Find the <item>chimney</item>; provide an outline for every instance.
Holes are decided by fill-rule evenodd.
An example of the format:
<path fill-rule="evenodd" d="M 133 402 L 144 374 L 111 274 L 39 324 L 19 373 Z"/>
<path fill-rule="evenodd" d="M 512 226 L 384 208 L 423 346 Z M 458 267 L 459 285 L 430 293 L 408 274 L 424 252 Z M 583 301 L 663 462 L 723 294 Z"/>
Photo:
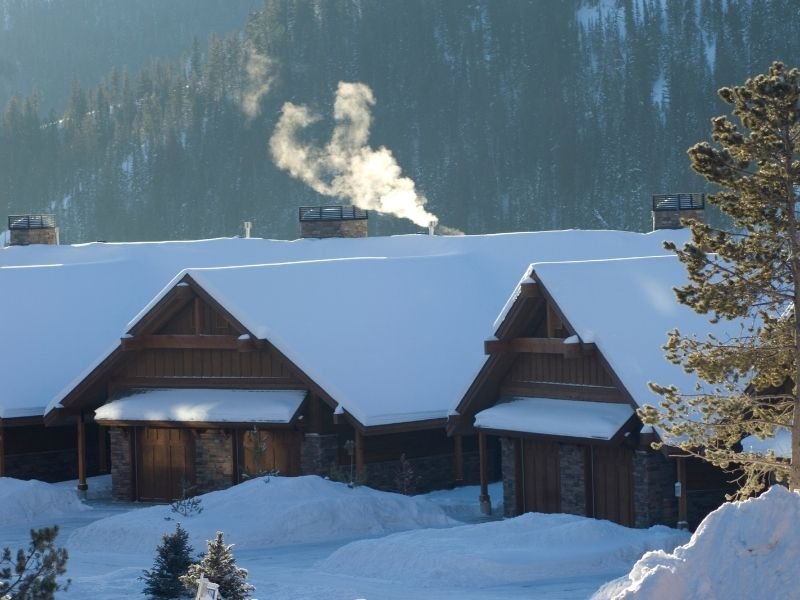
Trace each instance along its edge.
<path fill-rule="evenodd" d="M 333 205 L 325 205 L 323 206 L 307 206 L 299 208 L 300 233 L 302 238 L 321 238 L 344 237 L 349 238 L 368 237 L 368 211 L 351 206 Z"/>
<path fill-rule="evenodd" d="M 652 208 L 653 230 L 666 229 L 678 229 L 682 227 L 681 221 L 685 219 L 703 222 L 704 216 L 705 194 L 699 193 L 680 193 L 676 194 L 653 194 L 652 199 Z"/>
<path fill-rule="evenodd" d="M 244 235 L 247 240 L 251 237 L 252 223 L 251 221 L 244 221 Z"/>
<path fill-rule="evenodd" d="M 38 214 L 36 215 L 12 215 L 8 217 L 8 227 L 10 234 L 9 246 L 23 246 L 33 244 L 59 245 L 59 231 L 55 223 L 55 219 L 54 215 L 46 214 Z"/>

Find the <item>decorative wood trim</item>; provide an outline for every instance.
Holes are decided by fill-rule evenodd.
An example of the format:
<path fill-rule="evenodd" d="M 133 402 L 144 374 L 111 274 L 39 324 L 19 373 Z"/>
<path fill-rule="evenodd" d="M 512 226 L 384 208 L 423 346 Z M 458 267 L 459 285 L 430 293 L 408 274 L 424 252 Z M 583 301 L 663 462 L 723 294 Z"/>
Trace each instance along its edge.
<path fill-rule="evenodd" d="M 129 331 L 133 334 L 138 334 L 156 331 L 165 324 L 171 318 L 195 298 L 195 294 L 189 286 L 175 285 L 172 289 L 168 291 L 150 311 L 140 319 L 138 323 Z M 185 282 L 186 278 L 185 276 L 180 283 Z"/>
<path fill-rule="evenodd" d="M 511 397 L 515 396 L 551 398 L 569 400 L 582 400 L 612 403 L 627 403 L 626 398 L 617 387 L 553 383 L 530 382 L 532 383 L 503 386 L 499 392 L 499 397 Z"/>
<path fill-rule="evenodd" d="M 582 343 L 568 344 L 561 338 L 545 338 L 519 337 L 514 339 L 504 340 L 488 340 L 484 342 L 484 350 L 486 354 L 509 353 L 526 353 L 562 355 L 566 358 L 577 358 L 592 355 L 596 350 L 595 343 Z"/>

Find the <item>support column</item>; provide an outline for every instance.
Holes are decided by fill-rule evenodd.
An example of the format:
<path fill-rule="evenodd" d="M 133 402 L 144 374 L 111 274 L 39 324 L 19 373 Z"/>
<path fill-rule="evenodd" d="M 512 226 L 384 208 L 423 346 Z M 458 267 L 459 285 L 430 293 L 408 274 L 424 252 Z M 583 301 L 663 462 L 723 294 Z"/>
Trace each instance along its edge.
<path fill-rule="evenodd" d="M 355 464 L 357 476 L 360 479 L 364 474 L 364 466 L 365 462 L 364 457 L 364 437 L 358 429 L 355 429 Z"/>
<path fill-rule="evenodd" d="M 478 431 L 479 449 L 480 487 L 479 503 L 481 512 L 486 515 L 491 515 L 492 510 L 491 506 L 491 502 L 488 490 L 488 455 L 486 439 L 486 434 L 482 431 Z"/>
<path fill-rule="evenodd" d="M 83 410 L 78 413 L 77 428 L 77 433 L 78 437 L 77 441 L 78 461 L 78 483 L 77 488 L 81 495 L 85 497 L 85 493 L 88 489 L 88 485 L 86 479 L 86 435 Z"/>
<path fill-rule="evenodd" d="M 677 471 L 677 475 L 676 496 L 678 496 L 678 521 L 677 525 L 678 529 L 688 529 L 688 512 L 686 466 L 686 457 L 676 457 Z"/>
<path fill-rule="evenodd" d="M 98 425 L 97 429 L 98 433 L 98 471 L 101 473 L 109 473 L 108 456 L 107 431 L 106 427 L 100 426 Z"/>
<path fill-rule="evenodd" d="M 4 426 L 1 419 L 0 421 L 0 477 L 4 476 L 6 471 L 5 466 L 5 447 Z"/>
<path fill-rule="evenodd" d="M 454 482 L 456 486 L 462 486 L 464 483 L 464 466 L 463 443 L 463 439 L 461 435 L 456 435 L 454 438 Z"/>

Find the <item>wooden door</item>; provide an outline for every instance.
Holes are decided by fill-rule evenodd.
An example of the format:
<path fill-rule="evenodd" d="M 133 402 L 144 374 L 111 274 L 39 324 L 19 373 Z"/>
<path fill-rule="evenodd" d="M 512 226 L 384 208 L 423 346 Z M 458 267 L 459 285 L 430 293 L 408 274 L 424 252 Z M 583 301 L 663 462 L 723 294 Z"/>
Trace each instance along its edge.
<path fill-rule="evenodd" d="M 589 455 L 590 487 L 589 508 L 591 512 L 590 516 L 601 519 L 605 519 L 619 523 L 623 525 L 632 526 L 634 522 L 633 507 L 633 494 L 632 451 L 626 448 L 607 446 L 591 446 L 588 451 Z"/>
<path fill-rule="evenodd" d="M 148 501 L 169 501 L 193 495 L 193 489 L 195 484 L 194 449 L 192 434 L 189 430 L 181 429 L 155 428 L 144 427 L 137 429 L 137 499 Z"/>
<path fill-rule="evenodd" d="M 242 480 L 275 470 L 282 475 L 292 476 L 300 474 L 300 460 L 301 440 L 299 432 L 292 430 L 264 430 L 254 431 L 250 430 L 242 433 L 241 440 L 241 464 Z"/>
<path fill-rule="evenodd" d="M 522 450 L 523 502 L 524 512 L 535 512 L 554 513 L 560 511 L 560 471 L 559 448 L 557 443 L 545 442 L 528 439 L 524 439 Z"/>

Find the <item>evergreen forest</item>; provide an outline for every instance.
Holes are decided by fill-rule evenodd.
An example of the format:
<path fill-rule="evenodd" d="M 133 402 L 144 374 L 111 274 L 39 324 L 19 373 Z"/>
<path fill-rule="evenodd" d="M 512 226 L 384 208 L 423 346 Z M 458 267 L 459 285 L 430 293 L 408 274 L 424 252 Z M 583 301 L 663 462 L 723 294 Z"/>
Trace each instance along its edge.
<path fill-rule="evenodd" d="M 261 3 L 211 1 L 2 0 L 0 42 L 0 97 L 8 97 L 0 124 L 0 202 L 7 213 L 54 212 L 64 242 L 181 239 L 241 234 L 241 221 L 251 220 L 259 237 L 295 238 L 298 206 L 342 201 L 322 196 L 275 165 L 268 146 L 285 101 L 304 106 L 322 118 L 302 132 L 305 143 L 322 145 L 331 137 L 334 96 L 339 82 L 361 82 L 374 93 L 370 146 L 388 148 L 442 224 L 470 233 L 569 228 L 615 228 L 644 231 L 650 229 L 650 194 L 710 190 L 690 169 L 686 149 L 709 136 L 710 117 L 726 112 L 715 91 L 764 71 L 775 58 L 795 67 L 800 53 L 800 7 L 795 0 L 349 0 L 267 0 Z M 404 219 L 377 217 L 369 225 L 376 235 L 419 231 L 419 227 Z M 59 30 L 56 12 L 69 6 L 83 14 L 70 29 Z M 40 31 L 35 43 L 21 41 L 24 30 Z M 20 69 L 31 52 L 39 69 Z"/>

